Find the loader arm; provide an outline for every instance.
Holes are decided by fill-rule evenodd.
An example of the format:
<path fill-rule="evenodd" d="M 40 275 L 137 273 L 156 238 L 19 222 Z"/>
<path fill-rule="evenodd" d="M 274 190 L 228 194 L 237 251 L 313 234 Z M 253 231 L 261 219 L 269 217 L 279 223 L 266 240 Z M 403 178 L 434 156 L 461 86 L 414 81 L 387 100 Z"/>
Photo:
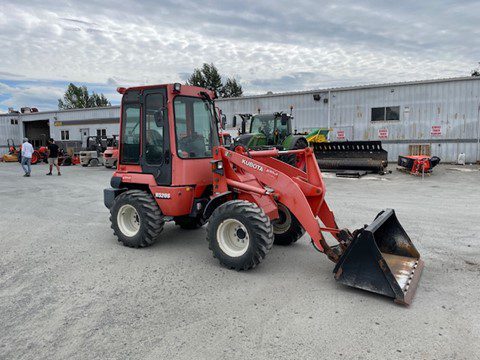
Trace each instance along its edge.
<path fill-rule="evenodd" d="M 329 232 L 340 242 L 338 235 L 340 231 L 335 221 L 334 216 L 325 201 L 325 186 L 312 149 L 308 148 L 299 150 L 281 151 L 274 149 L 261 151 L 239 152 L 232 151 L 219 146 L 215 151 L 214 161 L 221 161 L 223 166 L 223 174 L 214 171 L 215 192 L 220 194 L 232 190 L 237 194 L 239 199 L 245 199 L 256 203 L 265 210 L 271 220 L 278 219 L 277 202 L 281 203 L 287 207 L 310 236 L 315 246 L 318 250 L 327 254 L 330 259 L 336 262 L 339 257 L 326 242 L 322 232 Z M 284 153 L 295 153 L 305 157 L 305 172 L 275 158 Z M 324 227 L 320 225 L 318 218 L 323 223 Z"/>
<path fill-rule="evenodd" d="M 336 280 L 350 286 L 378 293 L 395 299 L 397 303 L 409 305 L 412 301 L 423 267 L 423 263 L 417 250 L 396 217 L 395 213 L 391 208 L 380 212 L 371 224 L 351 233 L 345 229 L 339 230 L 334 215 L 325 201 L 325 185 L 312 149 L 308 148 L 298 150 L 282 151 L 275 149 L 256 151 L 246 151 L 239 149 L 232 151 L 222 147 L 217 147 L 214 152 L 214 159 L 212 163 L 214 191 L 213 198 L 227 194 L 234 194 L 233 198 L 256 203 L 272 221 L 279 217 L 278 209 L 280 202 L 293 214 L 310 237 L 315 248 L 324 253 L 336 264 L 334 271 Z M 293 154 L 304 158 L 305 172 L 278 160 L 278 155 Z M 323 232 L 329 232 L 340 244 L 330 247 L 324 239 Z"/>

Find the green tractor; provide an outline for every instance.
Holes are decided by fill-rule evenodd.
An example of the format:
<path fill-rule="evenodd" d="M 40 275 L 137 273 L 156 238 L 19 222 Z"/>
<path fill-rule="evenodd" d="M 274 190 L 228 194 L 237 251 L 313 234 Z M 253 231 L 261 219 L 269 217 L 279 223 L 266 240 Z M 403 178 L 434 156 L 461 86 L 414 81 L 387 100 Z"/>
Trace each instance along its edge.
<path fill-rule="evenodd" d="M 233 147 L 241 146 L 248 150 L 260 150 L 274 147 L 280 150 L 302 149 L 308 146 L 308 142 L 304 135 L 293 134 L 292 129 L 292 115 L 281 112 L 277 112 L 272 114 L 258 114 L 254 115 L 248 114 L 237 114 L 242 118 L 240 135 L 234 139 Z M 236 127 L 237 117 L 236 114 L 233 118 L 233 126 Z"/>

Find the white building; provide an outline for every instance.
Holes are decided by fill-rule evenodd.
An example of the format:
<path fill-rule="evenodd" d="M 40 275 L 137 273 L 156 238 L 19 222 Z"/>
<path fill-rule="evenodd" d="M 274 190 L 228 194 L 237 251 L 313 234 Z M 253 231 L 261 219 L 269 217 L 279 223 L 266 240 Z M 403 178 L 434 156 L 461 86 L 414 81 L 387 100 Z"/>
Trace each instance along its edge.
<path fill-rule="evenodd" d="M 42 112 L 19 114 L 12 113 L 6 114 L 0 114 L 0 154 L 4 153 L 8 150 L 6 147 L 7 139 L 13 139 L 16 144 L 20 144 L 23 137 L 28 137 L 35 147 L 46 145 L 47 139 L 52 138 L 62 144 L 80 149 L 82 146 L 85 147 L 88 136 L 100 135 L 105 136 L 119 135 L 119 122 L 120 106 L 112 106 L 110 107 L 67 110 L 50 111 Z"/>

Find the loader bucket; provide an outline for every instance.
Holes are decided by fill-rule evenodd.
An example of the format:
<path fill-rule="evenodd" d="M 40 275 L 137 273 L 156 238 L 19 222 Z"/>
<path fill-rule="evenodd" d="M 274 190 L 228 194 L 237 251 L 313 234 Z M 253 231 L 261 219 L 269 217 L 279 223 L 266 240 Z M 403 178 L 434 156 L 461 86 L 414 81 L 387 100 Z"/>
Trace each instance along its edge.
<path fill-rule="evenodd" d="M 394 210 L 388 209 L 379 213 L 373 223 L 359 231 L 338 261 L 334 270 L 335 279 L 343 284 L 384 295 L 395 299 L 395 302 L 407 305 L 411 303 L 424 265 L 417 250 L 396 217 Z"/>

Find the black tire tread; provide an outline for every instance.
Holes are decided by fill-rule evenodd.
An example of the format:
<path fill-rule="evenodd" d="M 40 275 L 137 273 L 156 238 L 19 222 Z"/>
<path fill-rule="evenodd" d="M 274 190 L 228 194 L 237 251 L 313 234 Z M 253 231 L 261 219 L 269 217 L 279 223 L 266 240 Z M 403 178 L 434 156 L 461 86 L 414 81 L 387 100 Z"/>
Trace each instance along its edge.
<path fill-rule="evenodd" d="M 136 248 L 151 246 L 160 237 L 165 221 L 158 205 L 150 193 L 140 190 L 128 190 L 118 196 L 115 200 L 115 202 L 127 199 L 129 203 L 135 203 L 139 204 L 143 211 L 145 216 L 145 227 L 139 230 L 143 232 L 141 238 L 136 242 L 125 241 L 122 235 L 116 228 L 114 224 L 116 224 L 116 219 L 113 213 L 115 205 L 111 207 L 110 214 L 111 227 L 119 242 L 122 242 L 124 246 Z"/>
<path fill-rule="evenodd" d="M 293 214 L 291 214 L 292 218 L 292 223 L 289 229 L 285 233 L 281 234 L 274 234 L 274 244 L 277 245 L 286 246 L 290 245 L 294 243 L 304 235 L 305 231 L 299 222 Z"/>
<path fill-rule="evenodd" d="M 244 200 L 232 200 L 220 205 L 211 215 L 207 229 L 207 240 L 209 244 L 209 248 L 212 252 L 214 257 L 217 258 L 222 265 L 228 268 L 238 270 L 248 270 L 256 267 L 265 257 L 273 245 L 274 240 L 272 226 L 269 218 L 262 209 L 255 204 Z M 226 263 L 222 257 L 215 253 L 216 251 L 213 245 L 216 240 L 215 229 L 211 228 L 215 218 L 225 214 L 240 214 L 249 219 L 248 224 L 254 234 L 254 237 L 250 233 L 251 239 L 255 238 L 254 248 L 249 257 L 241 263 L 233 265 Z"/>

